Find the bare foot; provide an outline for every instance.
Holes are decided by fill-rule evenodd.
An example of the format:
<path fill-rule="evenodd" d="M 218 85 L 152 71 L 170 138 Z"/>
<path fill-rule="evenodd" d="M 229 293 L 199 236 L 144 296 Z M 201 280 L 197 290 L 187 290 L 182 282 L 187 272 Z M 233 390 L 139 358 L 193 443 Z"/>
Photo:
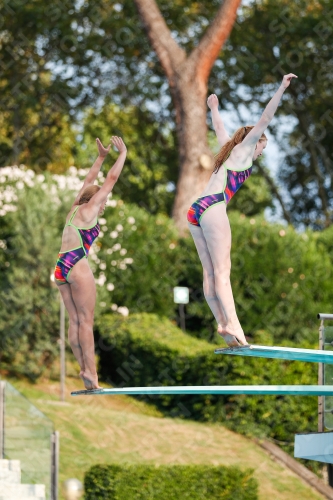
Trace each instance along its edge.
<path fill-rule="evenodd" d="M 236 333 L 229 333 L 226 328 L 219 324 L 218 327 L 218 334 L 223 337 L 223 338 L 229 347 L 236 347 L 242 345 L 248 345 L 248 343 L 246 340 L 243 330 L 238 330 L 240 331 Z"/>
<path fill-rule="evenodd" d="M 87 391 L 88 390 L 101 389 L 101 388 L 98 383 L 98 378 L 97 374 L 93 375 L 86 371 L 81 370 L 80 373 L 80 377 L 83 381 L 84 385 Z"/>

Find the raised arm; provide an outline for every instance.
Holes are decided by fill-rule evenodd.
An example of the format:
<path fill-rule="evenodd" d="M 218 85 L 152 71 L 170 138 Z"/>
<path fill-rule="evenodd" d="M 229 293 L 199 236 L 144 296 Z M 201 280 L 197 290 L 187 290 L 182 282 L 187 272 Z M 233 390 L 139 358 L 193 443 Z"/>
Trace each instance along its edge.
<path fill-rule="evenodd" d="M 289 86 L 291 82 L 292 78 L 297 78 L 297 76 L 293 74 L 289 74 L 284 76 L 281 84 L 279 88 L 273 97 L 269 102 L 266 107 L 260 119 L 253 129 L 251 130 L 240 144 L 236 146 L 238 149 L 242 148 L 242 149 L 246 148 L 253 151 L 254 147 L 257 143 L 273 118 L 278 106 L 282 96 L 284 92 Z"/>
<path fill-rule="evenodd" d="M 225 145 L 230 139 L 230 138 L 225 128 L 222 120 L 218 110 L 218 99 L 215 94 L 211 94 L 207 100 L 207 104 L 211 111 L 213 125 L 218 141 L 218 142 L 221 147 Z"/>
<path fill-rule="evenodd" d="M 101 188 L 90 200 L 87 204 L 85 204 L 81 210 L 89 210 L 93 209 L 98 211 L 101 204 L 105 201 L 107 197 L 111 192 L 113 188 L 119 177 L 124 165 L 127 153 L 127 149 L 123 141 L 120 137 L 114 136 L 111 139 L 111 143 L 117 148 L 120 154 L 113 166 L 108 173 L 104 182 Z"/>
<path fill-rule="evenodd" d="M 84 181 L 83 185 L 74 202 L 73 205 L 77 205 L 82 194 L 84 190 L 87 186 L 92 185 L 95 181 L 97 177 L 105 158 L 109 152 L 111 147 L 111 143 L 105 148 L 102 144 L 99 138 L 97 137 L 96 142 L 98 150 L 98 156 L 93 165 L 89 171 Z"/>

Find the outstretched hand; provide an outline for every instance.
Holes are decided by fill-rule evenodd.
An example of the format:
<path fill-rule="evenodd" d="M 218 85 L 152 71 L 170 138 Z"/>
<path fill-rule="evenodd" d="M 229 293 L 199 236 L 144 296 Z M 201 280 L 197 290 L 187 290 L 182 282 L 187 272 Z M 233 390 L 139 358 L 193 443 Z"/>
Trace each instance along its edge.
<path fill-rule="evenodd" d="M 218 108 L 218 99 L 216 95 L 215 94 L 211 94 L 208 98 L 207 100 L 207 104 L 210 109 L 212 110 L 214 108 Z"/>
<path fill-rule="evenodd" d="M 110 144 L 105 148 L 102 144 L 99 138 L 97 138 L 96 141 L 97 146 L 98 150 L 99 156 L 104 158 L 105 157 L 106 157 L 110 150 L 111 146 L 111 144 Z"/>
<path fill-rule="evenodd" d="M 284 76 L 282 81 L 281 85 L 285 90 L 290 85 L 292 78 L 299 78 L 294 74 L 291 73 Z"/>
<path fill-rule="evenodd" d="M 119 152 L 119 153 L 126 152 L 127 150 L 126 146 L 121 138 L 117 136 L 112 136 L 111 141 L 112 143 L 116 148 Z"/>

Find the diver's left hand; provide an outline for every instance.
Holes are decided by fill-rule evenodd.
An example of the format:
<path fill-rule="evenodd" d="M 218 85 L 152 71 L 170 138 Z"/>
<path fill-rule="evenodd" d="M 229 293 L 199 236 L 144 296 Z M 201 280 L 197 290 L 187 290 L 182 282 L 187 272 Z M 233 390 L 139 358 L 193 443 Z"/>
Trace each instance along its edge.
<path fill-rule="evenodd" d="M 99 138 L 97 138 L 96 141 L 97 146 L 99 155 L 100 157 L 105 158 L 109 152 L 111 147 L 111 144 L 110 144 L 105 148 L 102 144 Z"/>

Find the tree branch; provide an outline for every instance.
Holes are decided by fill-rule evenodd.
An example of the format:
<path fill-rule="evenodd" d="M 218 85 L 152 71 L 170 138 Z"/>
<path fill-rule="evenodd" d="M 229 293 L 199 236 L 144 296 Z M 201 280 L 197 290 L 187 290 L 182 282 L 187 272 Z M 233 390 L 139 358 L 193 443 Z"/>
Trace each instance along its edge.
<path fill-rule="evenodd" d="M 271 193 L 274 195 L 279 202 L 282 209 L 283 215 L 286 221 L 291 225 L 292 225 L 292 219 L 290 213 L 286 208 L 284 202 L 274 181 L 266 170 L 259 164 L 258 163 L 257 167 L 262 176 L 264 177 L 266 181 L 270 188 Z"/>
<path fill-rule="evenodd" d="M 322 203 L 322 209 L 325 216 L 325 224 L 327 228 L 331 223 L 326 190 L 324 184 L 324 176 L 320 170 L 318 157 L 314 143 L 309 133 L 308 128 L 308 123 L 311 123 L 311 121 L 307 119 L 301 111 L 299 111 L 296 104 L 294 111 L 298 119 L 299 123 L 299 127 L 304 136 L 307 140 L 307 149 L 310 154 L 310 163 L 314 173 L 315 173 L 318 187 L 318 194 L 320 199 Z M 294 92 L 291 93 L 294 95 L 296 101 L 296 96 Z"/>
<path fill-rule="evenodd" d="M 202 38 L 198 46 L 193 50 L 188 59 L 190 64 L 195 66 L 196 74 L 202 82 L 207 82 L 212 67 L 219 54 L 220 51 L 226 40 L 229 36 L 233 26 L 237 15 L 237 10 L 242 0 L 225 0 L 219 9 L 213 21 Z"/>
<path fill-rule="evenodd" d="M 157 5 L 155 0 L 134 0 L 135 3 L 151 44 L 157 55 L 171 85 L 176 68 L 186 60 L 186 54 L 184 50 L 180 48 L 171 35 L 171 33 Z"/>

